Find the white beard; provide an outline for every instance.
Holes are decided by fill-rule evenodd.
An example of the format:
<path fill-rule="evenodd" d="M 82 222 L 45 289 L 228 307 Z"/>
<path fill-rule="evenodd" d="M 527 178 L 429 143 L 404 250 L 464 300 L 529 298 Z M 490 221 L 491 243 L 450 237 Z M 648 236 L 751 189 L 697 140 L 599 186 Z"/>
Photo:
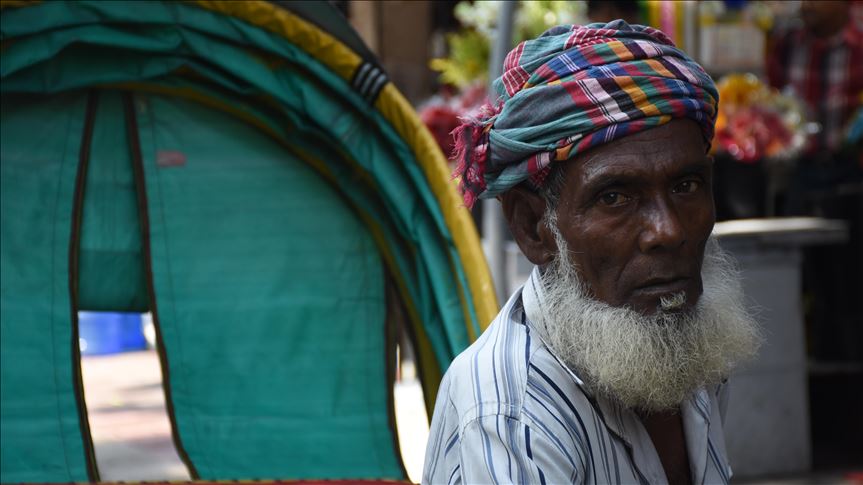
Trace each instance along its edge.
<path fill-rule="evenodd" d="M 702 272 L 704 291 L 696 305 L 689 311 L 677 311 L 685 302 L 685 294 L 671 295 L 663 298 L 656 314 L 644 315 L 626 307 L 614 307 L 589 297 L 572 264 L 566 245 L 555 224 L 551 224 L 560 252 L 541 274 L 543 316 L 547 327 L 550 347 L 585 383 L 591 391 L 617 401 L 625 407 L 647 412 L 675 409 L 699 387 L 721 383 L 736 365 L 753 357 L 760 343 L 757 325 L 745 307 L 739 275 L 732 261 L 712 238 L 708 241 Z"/>

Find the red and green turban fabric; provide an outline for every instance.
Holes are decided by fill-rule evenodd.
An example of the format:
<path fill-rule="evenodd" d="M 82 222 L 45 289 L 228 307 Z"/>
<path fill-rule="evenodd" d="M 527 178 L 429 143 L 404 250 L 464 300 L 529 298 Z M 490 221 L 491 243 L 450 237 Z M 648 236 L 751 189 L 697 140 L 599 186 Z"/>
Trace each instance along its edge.
<path fill-rule="evenodd" d="M 492 198 L 525 181 L 535 188 L 540 188 L 552 162 L 567 160 L 595 146 L 681 118 L 691 119 L 700 124 L 706 148 L 712 141 L 719 95 L 713 81 L 703 68 L 682 51 L 660 30 L 616 20 L 607 24 L 563 25 L 554 27 L 535 39 L 522 42 L 506 56 L 502 76 L 493 82 L 493 89 L 499 97 L 494 107 L 488 106 L 478 118 L 468 120 L 454 131 L 457 145 L 455 177 L 459 178 L 465 205 L 470 208 L 478 198 Z"/>

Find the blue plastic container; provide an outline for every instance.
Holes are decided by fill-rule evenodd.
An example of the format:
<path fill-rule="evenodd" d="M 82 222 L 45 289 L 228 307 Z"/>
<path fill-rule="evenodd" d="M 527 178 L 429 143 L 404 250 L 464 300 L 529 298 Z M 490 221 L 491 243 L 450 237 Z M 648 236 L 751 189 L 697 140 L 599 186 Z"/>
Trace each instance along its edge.
<path fill-rule="evenodd" d="M 82 355 L 105 355 L 128 351 L 145 349 L 147 345 L 144 335 L 141 314 L 133 313 L 83 312 L 79 312 L 78 326 L 79 330 L 79 343 Z"/>

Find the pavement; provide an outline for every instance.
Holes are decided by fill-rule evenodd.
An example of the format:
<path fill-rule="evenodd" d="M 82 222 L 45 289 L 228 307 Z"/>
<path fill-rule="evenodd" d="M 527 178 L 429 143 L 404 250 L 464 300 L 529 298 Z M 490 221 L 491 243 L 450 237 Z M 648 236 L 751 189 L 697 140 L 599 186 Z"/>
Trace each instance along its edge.
<path fill-rule="evenodd" d="M 102 356 L 86 356 L 82 358 L 82 372 L 91 430 L 100 477 L 104 481 L 190 480 L 188 471 L 177 455 L 171 436 L 171 428 L 166 411 L 158 357 L 154 351 L 140 351 Z"/>
<path fill-rule="evenodd" d="M 190 480 L 188 473 L 178 456 L 172 441 L 169 422 L 165 408 L 158 357 L 156 353 L 150 350 L 103 356 L 87 356 L 82 359 L 82 369 L 91 430 L 97 461 L 103 481 L 131 481 Z M 420 387 L 413 368 L 409 364 L 402 367 L 401 377 L 394 390 L 399 437 L 404 462 L 410 479 L 416 483 L 420 481 L 428 430 L 428 421 Z M 814 472 L 802 475 L 733 480 L 736 484 L 755 485 L 811 485 L 834 484 L 863 485 L 863 476 L 842 470 Z"/>
<path fill-rule="evenodd" d="M 98 356 L 83 356 L 82 370 L 91 431 L 100 477 L 103 481 L 131 481 L 190 480 L 188 471 L 178 456 L 171 437 L 170 423 L 166 411 L 158 357 L 153 350 Z M 421 389 L 412 365 L 403 366 L 401 381 L 396 384 L 394 390 L 399 437 L 403 460 L 411 480 L 418 483 L 421 477 L 425 447 L 428 435 L 428 423 Z"/>

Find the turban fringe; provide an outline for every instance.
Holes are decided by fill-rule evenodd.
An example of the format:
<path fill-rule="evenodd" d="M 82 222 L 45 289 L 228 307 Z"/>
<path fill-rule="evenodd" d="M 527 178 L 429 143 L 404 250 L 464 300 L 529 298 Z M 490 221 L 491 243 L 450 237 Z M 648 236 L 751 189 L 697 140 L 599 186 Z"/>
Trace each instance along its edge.
<path fill-rule="evenodd" d="M 476 119 L 468 119 L 455 130 L 457 167 L 453 175 L 460 178 L 460 186 L 466 207 L 472 207 L 477 198 L 494 197 L 526 180 L 536 189 L 542 185 L 552 162 L 567 160 L 595 146 L 666 123 L 675 118 L 687 118 L 699 123 L 707 147 L 712 140 L 718 97 L 713 81 L 700 66 L 679 49 L 659 30 L 615 20 L 608 24 L 593 24 L 586 26 L 559 26 L 551 29 L 538 38 L 521 43 L 506 56 L 503 75 L 492 85 L 499 96 L 496 106 L 487 106 Z"/>

